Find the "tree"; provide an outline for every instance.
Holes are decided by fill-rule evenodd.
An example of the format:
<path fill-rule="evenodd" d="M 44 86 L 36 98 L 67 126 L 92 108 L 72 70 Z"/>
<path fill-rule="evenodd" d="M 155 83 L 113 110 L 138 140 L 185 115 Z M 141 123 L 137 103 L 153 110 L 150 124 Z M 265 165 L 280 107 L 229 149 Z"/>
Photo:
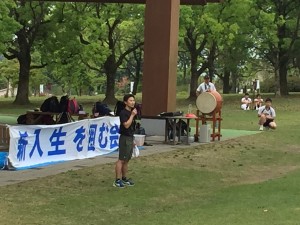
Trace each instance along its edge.
<path fill-rule="evenodd" d="M 9 96 L 9 91 L 12 91 L 12 97 L 14 94 L 14 90 L 17 86 L 18 80 L 18 76 L 19 66 L 17 60 L 10 60 L 2 59 L 4 60 L 0 60 L 0 70 L 1 78 L 4 78 L 4 83 L 3 88 L 4 86 L 7 90 L 5 95 L 6 97 Z"/>
<path fill-rule="evenodd" d="M 5 1 L 0 1 L 0 13 L 1 11 L 0 20 L 0 31 L 1 29 L 0 36 L 0 52 L 4 52 L 6 50 L 8 42 L 12 40 L 13 36 L 13 35 L 21 26 L 14 18 L 10 16 L 10 10 L 16 6 L 14 2 L 11 0 L 7 0 Z"/>
<path fill-rule="evenodd" d="M 288 73 L 288 69 L 294 58 L 293 55 L 294 47 L 300 37 L 300 4 L 299 0 L 290 0 L 286 1 L 270 0 L 266 1 L 262 0 L 256 0 L 256 6 L 259 13 L 257 19 L 253 21 L 253 22 L 257 28 L 256 34 L 259 38 L 257 41 L 257 49 L 258 55 L 268 60 L 274 68 L 276 93 L 282 95 L 288 95 L 287 77 Z"/>
<path fill-rule="evenodd" d="M 4 54 L 5 57 L 10 60 L 17 59 L 20 65 L 19 76 L 18 90 L 16 98 L 14 102 L 16 104 L 29 104 L 29 85 L 30 69 L 35 68 L 41 66 L 33 66 L 31 63 L 31 55 L 34 50 L 34 46 L 36 42 L 39 37 L 39 31 L 42 25 L 48 22 L 47 17 L 48 13 L 50 9 L 46 3 L 42 2 L 32 2 L 16 1 L 16 5 L 12 7 L 9 7 L 10 13 L 15 20 L 20 24 L 21 24 L 21 28 L 15 33 L 15 37 L 11 39 L 9 44 Z"/>
<path fill-rule="evenodd" d="M 139 48 L 143 45 L 143 40 L 137 43 L 130 41 L 140 36 L 140 31 L 136 32 L 136 26 L 126 26 L 123 24 L 127 24 L 131 21 L 139 20 L 142 25 L 142 18 L 141 7 L 135 5 L 109 4 L 93 4 L 93 13 L 94 17 L 90 19 L 90 23 L 92 20 L 94 25 L 99 24 L 99 29 L 95 29 L 91 23 L 86 24 L 85 28 L 81 33 L 81 43 L 85 45 L 89 50 L 89 57 L 82 57 L 83 61 L 89 69 L 96 71 L 100 74 L 104 73 L 106 77 L 106 90 L 104 102 L 109 104 L 113 104 L 116 102 L 115 93 L 115 80 L 117 71 L 124 61 L 126 56 Z M 104 62 L 100 64 L 98 58 L 100 54 Z M 104 51 L 99 51 L 100 49 Z"/>

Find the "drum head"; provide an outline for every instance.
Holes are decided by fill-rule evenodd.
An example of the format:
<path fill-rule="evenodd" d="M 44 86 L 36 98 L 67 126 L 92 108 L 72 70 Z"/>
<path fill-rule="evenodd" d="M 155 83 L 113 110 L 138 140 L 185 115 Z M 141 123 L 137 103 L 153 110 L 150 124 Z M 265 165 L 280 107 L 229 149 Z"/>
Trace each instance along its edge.
<path fill-rule="evenodd" d="M 197 97 L 196 104 L 197 107 L 200 112 L 206 114 L 212 113 L 215 109 L 217 105 L 217 101 L 215 96 L 209 92 L 203 92 Z"/>

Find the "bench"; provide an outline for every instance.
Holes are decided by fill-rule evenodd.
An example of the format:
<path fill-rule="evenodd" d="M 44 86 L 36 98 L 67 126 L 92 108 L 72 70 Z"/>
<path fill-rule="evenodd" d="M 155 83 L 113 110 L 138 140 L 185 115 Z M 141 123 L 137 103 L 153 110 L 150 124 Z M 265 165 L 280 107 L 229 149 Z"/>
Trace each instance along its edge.
<path fill-rule="evenodd" d="M 39 124 L 42 119 L 45 115 L 53 117 L 55 123 L 57 124 L 59 122 L 60 116 L 63 114 L 61 113 L 50 112 L 32 111 L 27 111 L 26 114 L 26 124 L 28 125 L 32 125 Z M 80 114 L 70 114 L 68 113 L 69 122 L 74 121 L 73 116 L 76 117 L 78 117 L 78 120 L 80 120 L 88 118 L 89 114 L 88 113 Z"/>

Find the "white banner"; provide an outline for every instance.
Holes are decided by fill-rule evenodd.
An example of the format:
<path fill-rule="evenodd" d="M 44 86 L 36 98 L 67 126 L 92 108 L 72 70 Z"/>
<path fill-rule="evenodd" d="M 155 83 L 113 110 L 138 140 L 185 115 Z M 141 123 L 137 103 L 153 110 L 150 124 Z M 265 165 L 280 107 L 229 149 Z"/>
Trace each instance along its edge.
<path fill-rule="evenodd" d="M 51 125 L 31 125 L 9 126 L 10 136 L 9 159 L 14 167 L 18 168 L 23 167 L 27 167 L 39 164 L 61 161 L 88 158 L 109 153 L 117 149 L 118 149 L 119 135 L 119 126 L 120 124 L 119 117 L 99 117 L 101 118 L 83 120 L 65 124 Z"/>

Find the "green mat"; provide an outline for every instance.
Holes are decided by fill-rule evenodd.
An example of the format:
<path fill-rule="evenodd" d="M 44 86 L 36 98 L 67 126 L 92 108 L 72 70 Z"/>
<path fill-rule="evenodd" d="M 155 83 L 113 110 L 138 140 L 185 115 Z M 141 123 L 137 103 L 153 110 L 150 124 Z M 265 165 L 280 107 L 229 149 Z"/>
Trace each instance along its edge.
<path fill-rule="evenodd" d="M 258 133 L 261 133 L 258 131 L 240 130 L 226 129 L 221 129 L 222 138 L 220 139 L 225 139 L 234 138 L 242 136 L 251 135 Z"/>
<path fill-rule="evenodd" d="M 243 136 L 256 134 L 261 132 L 260 131 L 256 131 L 242 130 L 226 129 L 221 129 L 221 136 L 222 134 L 221 140 L 229 139 L 238 137 Z M 191 134 L 195 134 L 195 130 L 196 131 L 195 127 L 191 127 Z"/>

